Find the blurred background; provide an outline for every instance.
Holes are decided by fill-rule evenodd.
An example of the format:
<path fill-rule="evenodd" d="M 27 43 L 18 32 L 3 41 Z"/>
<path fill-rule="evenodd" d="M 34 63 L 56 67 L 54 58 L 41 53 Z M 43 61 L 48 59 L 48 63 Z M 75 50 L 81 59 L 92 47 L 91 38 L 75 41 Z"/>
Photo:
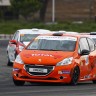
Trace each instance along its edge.
<path fill-rule="evenodd" d="M 34 28 L 43 28 L 51 30 L 65 30 L 70 31 L 85 32 L 96 31 L 96 0 L 0 0 L 0 34 L 13 34 L 17 29 Z"/>

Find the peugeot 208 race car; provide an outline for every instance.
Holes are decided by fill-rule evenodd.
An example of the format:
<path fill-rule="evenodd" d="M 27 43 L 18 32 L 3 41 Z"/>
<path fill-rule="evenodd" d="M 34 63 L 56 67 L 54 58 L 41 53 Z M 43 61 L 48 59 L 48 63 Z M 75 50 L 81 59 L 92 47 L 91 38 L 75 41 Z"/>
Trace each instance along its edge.
<path fill-rule="evenodd" d="M 79 35 L 75 35 L 71 34 L 69 35 L 67 34 L 56 33 L 52 34 L 43 36 L 39 36 L 34 39 L 34 41 L 30 42 L 30 43 L 17 57 L 14 63 L 12 74 L 14 84 L 18 86 L 23 85 L 24 85 L 25 82 L 43 82 L 60 83 L 68 83 L 74 85 L 81 81 L 86 81 L 90 80 L 94 82 L 92 83 L 96 83 L 96 54 L 95 45 L 93 40 L 85 36 Z"/>
<path fill-rule="evenodd" d="M 34 28 L 32 29 L 22 29 L 18 30 L 14 33 L 13 37 L 9 42 L 8 46 L 7 47 L 8 62 L 7 64 L 8 66 L 12 65 L 12 64 L 14 61 L 16 57 L 22 50 L 24 48 L 30 43 L 30 41 L 39 35 L 42 34 L 50 33 L 50 31 L 49 30 L 41 29 Z"/>

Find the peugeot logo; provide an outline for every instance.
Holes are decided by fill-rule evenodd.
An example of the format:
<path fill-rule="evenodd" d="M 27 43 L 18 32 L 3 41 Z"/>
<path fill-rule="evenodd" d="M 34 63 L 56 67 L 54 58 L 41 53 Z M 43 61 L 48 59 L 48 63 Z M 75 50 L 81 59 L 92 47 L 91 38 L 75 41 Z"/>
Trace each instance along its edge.
<path fill-rule="evenodd" d="M 39 62 L 41 62 L 41 59 L 38 59 Z"/>

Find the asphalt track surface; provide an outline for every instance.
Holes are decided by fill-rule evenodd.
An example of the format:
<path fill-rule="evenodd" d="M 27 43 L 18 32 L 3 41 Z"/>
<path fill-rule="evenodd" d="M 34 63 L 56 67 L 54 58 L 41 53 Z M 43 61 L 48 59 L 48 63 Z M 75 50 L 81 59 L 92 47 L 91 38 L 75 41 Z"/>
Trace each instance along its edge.
<path fill-rule="evenodd" d="M 15 86 L 13 83 L 11 75 L 12 70 L 12 66 L 10 67 L 9 67 L 6 65 L 7 63 L 6 44 L 7 46 L 8 41 L 4 40 L 6 41 L 0 41 L 0 96 L 96 96 L 96 86 L 94 83 L 93 85 L 91 81 L 82 83 L 80 83 L 76 86 L 72 86 L 65 84 L 45 84 L 35 83 L 29 84 L 31 83 L 25 83 L 25 85 L 23 86 Z"/>

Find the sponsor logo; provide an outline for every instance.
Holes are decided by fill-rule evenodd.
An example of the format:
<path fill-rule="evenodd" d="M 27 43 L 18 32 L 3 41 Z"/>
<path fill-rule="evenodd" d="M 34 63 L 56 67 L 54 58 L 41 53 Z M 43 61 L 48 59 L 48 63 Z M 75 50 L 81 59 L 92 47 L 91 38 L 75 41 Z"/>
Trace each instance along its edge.
<path fill-rule="evenodd" d="M 21 69 L 16 68 L 13 68 L 13 71 L 19 71 Z"/>
<path fill-rule="evenodd" d="M 55 57 L 53 55 L 49 54 L 32 54 L 32 56 L 40 56 L 51 57 Z"/>
<path fill-rule="evenodd" d="M 58 74 L 70 74 L 70 71 L 66 70 L 61 70 L 63 71 L 58 71 Z"/>
<path fill-rule="evenodd" d="M 38 59 L 39 62 L 41 62 L 41 59 Z"/>
<path fill-rule="evenodd" d="M 86 75 L 85 74 L 84 79 L 90 79 L 92 77 L 90 75 Z"/>
<path fill-rule="evenodd" d="M 35 56 L 41 56 L 44 57 L 42 56 L 46 57 L 50 57 L 61 58 L 63 56 L 59 55 L 46 54 L 38 53 L 40 54 L 24 54 L 24 56 L 28 58 L 28 57 Z"/>

